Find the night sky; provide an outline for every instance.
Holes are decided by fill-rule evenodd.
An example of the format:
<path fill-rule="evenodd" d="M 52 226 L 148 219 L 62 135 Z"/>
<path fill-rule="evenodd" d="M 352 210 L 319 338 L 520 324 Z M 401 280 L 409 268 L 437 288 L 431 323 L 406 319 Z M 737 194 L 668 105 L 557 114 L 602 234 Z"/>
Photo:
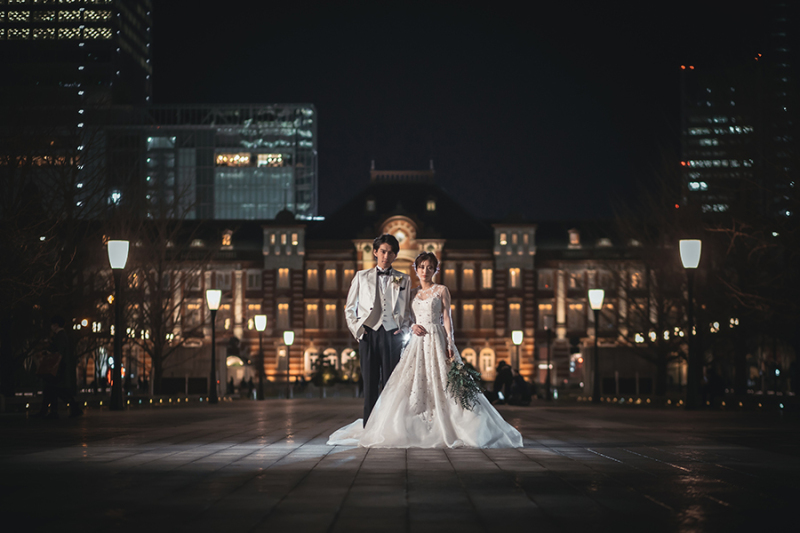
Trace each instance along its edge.
<path fill-rule="evenodd" d="M 318 110 L 320 214 L 329 214 L 367 183 L 371 159 L 378 169 L 426 169 L 433 158 L 439 184 L 457 200 L 484 218 L 501 219 L 516 213 L 529 220 L 598 218 L 610 216 L 615 201 L 632 202 L 635 181 L 650 179 L 663 150 L 677 150 L 679 115 L 679 65 L 692 63 L 700 68 L 747 60 L 762 49 L 770 10 L 757 1 L 745 6 L 727 2 L 686 2 L 559 2 L 521 11 L 519 4 L 447 2 L 418 3 L 352 2 L 260 2 L 228 0 L 199 8 L 196 2 L 157 2 L 154 11 L 154 99 L 156 103 L 313 103 Z"/>

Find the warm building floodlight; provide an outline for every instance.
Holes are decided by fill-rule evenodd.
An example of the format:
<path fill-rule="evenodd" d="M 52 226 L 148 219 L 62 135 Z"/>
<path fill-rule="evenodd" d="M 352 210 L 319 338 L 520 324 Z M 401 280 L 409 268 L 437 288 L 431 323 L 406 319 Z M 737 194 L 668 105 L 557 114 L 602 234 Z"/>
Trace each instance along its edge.
<path fill-rule="evenodd" d="M 588 291 L 588 295 L 590 303 L 591 310 L 601 310 L 602 308 L 604 297 L 604 289 L 592 289 Z"/>
<path fill-rule="evenodd" d="M 207 289 L 206 292 L 206 297 L 207 303 L 209 310 L 213 311 L 217 311 L 219 309 L 221 300 L 221 290 L 215 289 Z"/>
<path fill-rule="evenodd" d="M 679 241 L 681 260 L 684 268 L 689 269 L 697 268 L 699 263 L 701 253 L 702 241 L 697 239 L 687 239 Z"/>
<path fill-rule="evenodd" d="M 255 328 L 257 331 L 262 332 L 266 329 L 267 323 L 267 315 L 256 315 L 254 318 Z"/>
<path fill-rule="evenodd" d="M 523 341 L 524 334 L 522 330 L 514 330 L 511 335 L 512 341 L 516 346 L 519 346 Z"/>
<path fill-rule="evenodd" d="M 293 344 L 295 335 L 294 331 L 290 330 L 284 331 L 283 338 L 284 343 L 286 346 L 290 346 Z"/>
<path fill-rule="evenodd" d="M 129 251 L 129 241 L 125 240 L 109 240 L 107 245 L 109 260 L 112 269 L 125 269 Z"/>

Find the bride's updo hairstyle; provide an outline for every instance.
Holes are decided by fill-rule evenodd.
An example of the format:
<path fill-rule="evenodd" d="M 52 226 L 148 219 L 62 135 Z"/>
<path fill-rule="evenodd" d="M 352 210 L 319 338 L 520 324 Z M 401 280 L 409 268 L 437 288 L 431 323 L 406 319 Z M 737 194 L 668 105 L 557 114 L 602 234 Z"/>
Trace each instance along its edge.
<path fill-rule="evenodd" d="M 432 266 L 435 270 L 435 273 L 438 273 L 439 269 L 439 263 L 437 258 L 435 254 L 431 252 L 421 252 L 415 259 L 413 264 L 415 271 L 423 264 L 421 263 L 428 261 Z"/>

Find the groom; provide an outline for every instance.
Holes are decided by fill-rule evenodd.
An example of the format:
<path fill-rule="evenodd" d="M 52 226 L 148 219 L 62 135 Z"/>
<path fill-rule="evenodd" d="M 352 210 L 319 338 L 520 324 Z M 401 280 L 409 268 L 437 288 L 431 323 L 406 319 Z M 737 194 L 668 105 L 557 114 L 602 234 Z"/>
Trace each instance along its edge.
<path fill-rule="evenodd" d="M 384 387 L 401 356 L 404 334 L 411 326 L 410 311 L 410 276 L 392 269 L 391 266 L 399 251 L 399 244 L 396 238 L 388 233 L 376 238 L 373 243 L 373 252 L 378 267 L 360 271 L 354 276 L 348 295 L 345 309 L 346 321 L 351 332 L 359 343 L 361 371 L 364 382 L 364 407 L 363 422 L 365 426 L 379 395 L 379 387 Z"/>

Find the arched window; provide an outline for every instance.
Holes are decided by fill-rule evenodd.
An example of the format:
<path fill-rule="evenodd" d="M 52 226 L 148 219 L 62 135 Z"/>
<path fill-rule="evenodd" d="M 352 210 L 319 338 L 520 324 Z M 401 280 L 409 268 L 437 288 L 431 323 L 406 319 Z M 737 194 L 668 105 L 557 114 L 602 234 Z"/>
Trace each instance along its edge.
<path fill-rule="evenodd" d="M 323 357 L 324 361 L 336 368 L 337 370 L 340 369 L 340 361 L 336 350 L 332 348 L 327 348 L 323 353 Z"/>
<path fill-rule="evenodd" d="M 469 363 L 477 368 L 477 356 L 476 351 L 470 348 L 462 350 L 461 354 L 462 360 Z"/>
<path fill-rule="evenodd" d="M 305 352 L 304 357 L 304 373 L 308 374 L 312 373 L 319 357 L 319 351 L 315 348 L 310 348 Z"/>
<path fill-rule="evenodd" d="M 490 348 L 483 348 L 480 353 L 480 364 L 479 371 L 481 372 L 483 380 L 493 380 L 495 377 L 495 352 Z"/>

